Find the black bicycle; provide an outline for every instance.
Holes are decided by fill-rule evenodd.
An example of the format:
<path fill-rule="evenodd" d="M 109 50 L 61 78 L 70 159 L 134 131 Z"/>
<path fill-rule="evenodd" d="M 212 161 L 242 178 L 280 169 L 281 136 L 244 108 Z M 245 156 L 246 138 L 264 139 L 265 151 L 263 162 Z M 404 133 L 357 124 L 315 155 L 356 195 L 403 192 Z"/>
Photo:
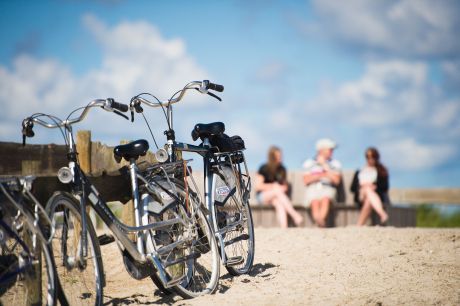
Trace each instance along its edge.
<path fill-rule="evenodd" d="M 212 225 L 219 247 L 221 260 L 230 274 L 239 275 L 249 272 L 253 264 L 255 246 L 253 222 L 249 201 L 251 183 L 245 158 L 243 151 L 245 150 L 244 141 L 238 136 L 229 137 L 225 133 L 225 125 L 221 122 L 206 124 L 197 124 L 192 131 L 193 140 L 201 139 L 202 143 L 198 145 L 177 142 L 175 138 L 175 132 L 173 128 L 173 114 L 172 105 L 179 102 L 190 88 L 202 93 L 209 95 L 221 101 L 211 90 L 223 92 L 224 86 L 205 81 L 192 81 L 166 101 L 161 101 L 152 94 L 142 93 L 132 98 L 130 104 L 132 122 L 134 118 L 134 112 L 143 113 L 142 103 L 151 107 L 162 107 L 169 128 L 164 132 L 167 142 L 164 149 L 160 149 L 157 154 L 165 164 L 180 161 L 182 157 L 182 152 L 192 152 L 200 154 L 203 158 L 204 170 L 204 202 L 209 212 L 208 217 L 209 221 Z M 153 102 L 147 99 L 154 98 Z"/>
<path fill-rule="evenodd" d="M 117 239 L 127 271 L 135 280 L 150 277 L 159 288 L 165 290 L 170 287 L 185 298 L 213 292 L 217 286 L 219 275 L 219 258 L 217 244 L 202 208 L 194 197 L 190 196 L 187 188 L 177 176 L 170 180 L 168 172 L 180 172 L 186 175 L 186 163 L 175 163 L 167 167 L 157 166 L 152 167 L 147 177 L 140 173 L 137 163 L 138 158 L 146 154 L 149 148 L 148 141 L 140 140 L 115 147 L 114 158 L 118 161 L 124 159 L 129 162 L 129 166 L 121 168 L 121 172 L 129 179 L 131 187 L 125 186 L 134 203 L 135 226 L 128 226 L 117 219 L 100 194 L 79 166 L 72 130 L 72 125 L 83 120 L 91 108 L 99 107 L 127 118 L 121 112 L 128 111 L 128 106 L 117 102 L 112 99 L 99 99 L 91 102 L 84 108 L 79 118 L 69 119 L 73 112 L 64 120 L 45 114 L 35 114 L 23 120 L 23 137 L 32 137 L 34 123 L 50 128 L 60 128 L 68 148 L 68 167 L 61 168 L 58 173 L 58 178 L 62 183 L 70 185 L 71 192 L 58 191 L 49 199 L 46 208 L 56 227 L 52 248 L 62 286 L 69 302 L 76 305 L 89 304 L 101 305 L 103 300 L 103 288 L 105 284 L 99 240 L 95 230 L 87 215 L 87 207 L 91 206 Z M 135 242 L 130 239 L 129 233 L 135 233 Z"/>
<path fill-rule="evenodd" d="M 55 305 L 58 281 L 53 258 L 50 252 L 49 243 L 53 234 L 53 227 L 43 208 L 30 191 L 33 177 L 10 177 L 8 178 L 0 178 L 0 305 Z"/>

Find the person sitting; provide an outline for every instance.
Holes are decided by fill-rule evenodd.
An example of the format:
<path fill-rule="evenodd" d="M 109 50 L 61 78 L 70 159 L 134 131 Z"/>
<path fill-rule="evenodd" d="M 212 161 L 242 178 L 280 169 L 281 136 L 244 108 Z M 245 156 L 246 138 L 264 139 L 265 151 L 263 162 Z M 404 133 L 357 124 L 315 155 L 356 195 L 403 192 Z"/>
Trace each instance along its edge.
<path fill-rule="evenodd" d="M 262 204 L 272 205 L 275 209 L 277 218 L 279 223 L 282 228 L 288 228 L 288 215 L 292 218 L 296 226 L 300 226 L 303 221 L 303 217 L 294 208 L 288 196 L 289 187 L 287 181 L 287 173 L 286 169 L 282 164 L 282 155 L 281 151 L 278 147 L 272 146 L 268 152 L 268 162 L 260 167 L 256 179 L 255 189 L 258 202 Z"/>
<path fill-rule="evenodd" d="M 303 164 L 305 171 L 303 178 L 306 186 L 306 205 L 310 207 L 313 219 L 317 226 L 322 227 L 326 227 L 326 219 L 328 215 L 332 201 L 336 198 L 337 188 L 341 181 L 341 165 L 339 161 L 332 159 L 333 151 L 337 146 L 335 142 L 330 139 L 325 138 L 317 141 L 316 146 L 317 154 L 315 158 L 306 160 Z"/>
<path fill-rule="evenodd" d="M 379 216 L 381 224 L 385 224 L 388 219 L 388 215 L 385 211 L 383 205 L 384 202 L 388 202 L 389 176 L 388 171 L 384 165 L 380 161 L 380 155 L 377 149 L 373 147 L 371 147 L 366 150 L 365 155 L 367 162 L 363 168 L 355 172 L 350 190 L 355 194 L 355 201 L 361 208 L 360 214 L 358 220 L 358 225 L 361 226 L 365 224 L 373 209 L 374 209 Z"/>

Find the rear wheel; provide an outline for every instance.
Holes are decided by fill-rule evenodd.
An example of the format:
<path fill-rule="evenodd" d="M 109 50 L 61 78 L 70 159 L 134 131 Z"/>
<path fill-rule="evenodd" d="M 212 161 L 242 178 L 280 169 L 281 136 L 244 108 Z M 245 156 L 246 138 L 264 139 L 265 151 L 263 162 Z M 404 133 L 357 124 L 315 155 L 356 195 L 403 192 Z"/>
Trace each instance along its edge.
<path fill-rule="evenodd" d="M 214 226 L 218 243 L 223 243 L 227 263 L 225 267 L 230 274 L 236 276 L 248 273 L 252 267 L 253 263 L 255 246 L 253 221 L 250 207 L 247 199 L 245 200 L 244 192 L 240 192 L 236 188 L 234 193 L 223 202 L 215 201 L 214 205 L 212 209 Z M 242 186 L 242 183 L 238 184 L 233 171 L 226 171 L 226 174 L 215 174 L 216 179 L 220 178 L 229 185 L 238 188 L 236 185 Z"/>

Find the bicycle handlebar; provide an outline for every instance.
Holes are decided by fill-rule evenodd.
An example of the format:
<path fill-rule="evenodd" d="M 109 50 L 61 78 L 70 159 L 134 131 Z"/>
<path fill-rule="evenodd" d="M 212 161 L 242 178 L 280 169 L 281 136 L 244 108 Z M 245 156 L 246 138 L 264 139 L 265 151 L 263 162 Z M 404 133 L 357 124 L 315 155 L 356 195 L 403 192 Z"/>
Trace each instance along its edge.
<path fill-rule="evenodd" d="M 126 104 L 116 102 L 111 98 L 106 99 L 96 99 L 92 101 L 86 106 L 81 114 L 78 118 L 71 119 L 61 120 L 56 117 L 43 114 L 35 114 L 31 116 L 24 119 L 22 123 L 23 145 L 25 145 L 25 141 L 26 137 L 32 137 L 35 135 L 33 131 L 34 122 L 47 128 L 52 128 L 67 127 L 71 125 L 82 121 L 86 117 L 88 113 L 90 108 L 96 107 L 100 107 L 107 111 L 116 113 L 116 114 L 128 119 L 128 117 L 119 112 L 127 112 L 129 108 Z M 54 123 L 47 122 L 41 119 L 42 116 L 46 116 L 53 119 Z"/>
<path fill-rule="evenodd" d="M 221 99 L 207 90 L 214 90 L 220 92 L 224 92 L 224 86 L 218 84 L 212 83 L 208 80 L 204 80 L 202 81 L 193 81 L 189 83 L 181 90 L 179 95 L 177 98 L 173 98 L 163 101 L 159 101 L 155 103 L 149 101 L 143 98 L 138 96 L 134 97 L 130 103 L 130 107 L 131 111 L 136 110 L 136 112 L 141 112 L 143 108 L 139 108 L 139 104 L 143 103 L 151 107 L 160 107 L 167 106 L 180 102 L 188 89 L 197 89 L 201 93 L 211 95 L 219 100 Z"/>

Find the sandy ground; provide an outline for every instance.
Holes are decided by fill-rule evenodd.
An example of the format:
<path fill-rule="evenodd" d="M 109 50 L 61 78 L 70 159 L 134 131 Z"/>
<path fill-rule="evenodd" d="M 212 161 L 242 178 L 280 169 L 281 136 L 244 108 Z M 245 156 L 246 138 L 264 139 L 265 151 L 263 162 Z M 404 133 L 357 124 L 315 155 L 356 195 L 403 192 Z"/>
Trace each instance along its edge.
<path fill-rule="evenodd" d="M 150 305 L 154 304 L 193 305 L 388 305 L 460 305 L 460 229 L 422 229 L 366 228 L 349 227 L 332 229 L 256 229 L 256 252 L 253 270 L 250 274 L 238 277 L 231 277 L 222 266 L 220 284 L 216 293 L 191 300 L 184 300 L 177 296 L 165 296 L 156 288 L 149 278 L 139 281 L 130 278 L 125 270 L 115 242 L 102 247 L 107 284 L 104 294 L 106 305 Z"/>

